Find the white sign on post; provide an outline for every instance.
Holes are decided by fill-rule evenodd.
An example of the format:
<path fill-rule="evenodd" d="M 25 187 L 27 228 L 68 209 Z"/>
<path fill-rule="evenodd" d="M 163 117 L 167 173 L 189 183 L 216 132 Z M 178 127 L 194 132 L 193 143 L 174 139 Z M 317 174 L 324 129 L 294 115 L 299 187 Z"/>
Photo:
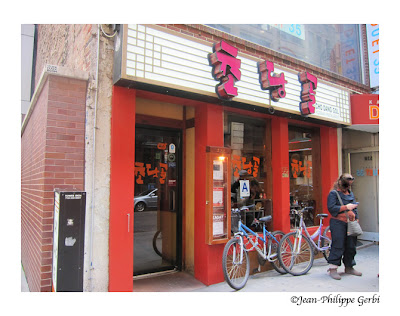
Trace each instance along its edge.
<path fill-rule="evenodd" d="M 249 197 L 250 195 L 250 187 L 249 180 L 240 180 L 240 194 L 239 192 L 240 198 Z"/>

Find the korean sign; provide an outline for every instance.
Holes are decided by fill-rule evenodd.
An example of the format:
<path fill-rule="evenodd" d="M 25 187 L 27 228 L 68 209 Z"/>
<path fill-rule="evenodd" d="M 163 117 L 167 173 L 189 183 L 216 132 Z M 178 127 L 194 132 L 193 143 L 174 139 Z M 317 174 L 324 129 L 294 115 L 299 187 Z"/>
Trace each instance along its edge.
<path fill-rule="evenodd" d="M 240 103 L 256 106 L 262 108 L 273 108 L 280 111 L 296 114 L 300 114 L 300 102 L 302 106 L 303 111 L 310 112 L 313 118 L 328 121 L 351 125 L 350 93 L 348 89 L 335 84 L 326 82 L 318 78 L 318 82 L 300 82 L 298 72 L 270 59 L 264 60 L 248 55 L 245 51 L 231 43 L 223 43 L 219 42 L 215 45 L 193 38 L 184 37 L 180 34 L 173 32 L 165 32 L 165 28 L 157 25 L 142 25 L 130 24 L 124 26 L 124 30 L 127 34 L 128 42 L 122 37 L 123 42 L 121 53 L 125 50 L 126 55 L 121 55 L 121 73 L 120 78 L 178 90 Z M 302 32 L 294 24 L 293 32 Z M 302 95 L 307 89 L 311 88 L 308 96 Z M 306 70 L 308 79 L 314 74 Z M 314 97 L 316 102 L 312 105 Z"/>
<path fill-rule="evenodd" d="M 213 67 L 212 74 L 215 80 L 221 81 L 216 87 L 217 96 L 222 99 L 229 100 L 238 95 L 238 89 L 234 86 L 237 81 L 240 81 L 241 75 L 240 67 L 241 65 L 241 60 L 237 58 L 238 53 L 238 49 L 223 41 L 214 45 L 214 52 L 209 55 L 209 62 Z M 284 73 L 278 74 L 274 73 L 274 66 L 273 62 L 268 60 L 258 63 L 258 71 L 260 84 L 262 90 L 269 90 L 271 99 L 276 102 L 280 99 L 286 96 L 285 86 L 286 82 Z M 317 78 L 309 73 L 305 72 L 298 73 L 298 78 L 301 85 L 299 108 L 302 115 L 307 115 L 315 113 L 315 109 L 314 105 L 316 100 Z"/>

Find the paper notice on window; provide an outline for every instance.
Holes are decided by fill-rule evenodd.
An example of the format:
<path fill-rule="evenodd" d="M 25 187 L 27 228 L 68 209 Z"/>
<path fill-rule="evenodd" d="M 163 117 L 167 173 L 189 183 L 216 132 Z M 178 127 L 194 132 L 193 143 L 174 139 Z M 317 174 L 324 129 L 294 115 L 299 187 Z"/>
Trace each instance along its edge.
<path fill-rule="evenodd" d="M 224 215 L 222 214 L 214 214 L 213 217 L 213 236 L 216 237 L 224 235 Z"/>
<path fill-rule="evenodd" d="M 214 160 L 213 163 L 213 180 L 223 180 L 223 161 L 218 160 Z"/>
<path fill-rule="evenodd" d="M 221 207 L 224 205 L 223 196 L 224 188 L 222 187 L 214 187 L 213 190 L 213 207 Z"/>

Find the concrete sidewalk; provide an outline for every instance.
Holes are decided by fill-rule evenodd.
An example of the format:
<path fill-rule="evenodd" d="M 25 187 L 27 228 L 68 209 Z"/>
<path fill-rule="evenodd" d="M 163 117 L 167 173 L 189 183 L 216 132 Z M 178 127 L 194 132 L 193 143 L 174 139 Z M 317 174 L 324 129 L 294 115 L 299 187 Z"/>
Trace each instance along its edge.
<path fill-rule="evenodd" d="M 344 266 L 342 265 L 338 270 L 342 277 L 342 280 L 334 280 L 327 274 L 328 264 L 324 258 L 315 259 L 313 266 L 307 274 L 300 276 L 293 276 L 289 274 L 282 275 L 273 270 L 251 275 L 246 285 L 240 292 L 379 292 L 379 245 L 371 243 L 366 243 L 366 245 L 357 248 L 357 254 L 355 259 L 357 264 L 355 268 L 364 274 L 360 277 L 344 274 Z M 235 292 L 225 281 L 221 283 L 208 286 L 194 290 L 194 292 Z"/>
<path fill-rule="evenodd" d="M 316 259 L 310 271 L 305 275 L 296 277 L 289 274 L 282 275 L 274 270 L 264 272 L 251 275 L 245 287 L 240 292 L 379 292 L 379 245 L 369 242 L 360 241 L 360 245 L 357 249 L 356 262 L 357 262 L 356 269 L 362 272 L 363 276 L 359 277 L 343 274 L 341 280 L 334 280 L 328 276 L 327 270 L 328 264 L 324 258 Z M 214 285 L 206 286 L 187 273 L 181 272 L 174 276 L 164 276 L 157 278 L 152 278 L 134 282 L 134 292 L 209 292 L 235 292 L 225 281 Z M 23 269 L 21 264 L 21 292 L 30 292 Z M 343 271 L 344 267 L 339 267 L 339 272 Z M 172 278 L 168 281 L 164 281 L 168 278 Z"/>
<path fill-rule="evenodd" d="M 25 274 L 21 263 L 21 292 L 30 292 L 29 289 Z"/>

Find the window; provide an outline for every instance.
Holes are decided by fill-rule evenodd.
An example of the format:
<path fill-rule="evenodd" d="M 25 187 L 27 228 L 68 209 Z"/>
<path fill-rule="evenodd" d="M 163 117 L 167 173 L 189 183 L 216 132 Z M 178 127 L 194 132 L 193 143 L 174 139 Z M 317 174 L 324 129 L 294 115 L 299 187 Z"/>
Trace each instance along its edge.
<path fill-rule="evenodd" d="M 261 210 L 252 216 L 246 216 L 246 224 L 250 227 L 254 218 L 267 215 L 272 215 L 272 204 L 271 199 L 272 193 L 271 189 L 272 185 L 270 155 L 270 137 L 267 137 L 268 131 L 266 120 L 250 118 L 235 114 L 225 113 L 224 122 L 224 146 L 232 149 L 231 160 L 231 177 L 232 181 L 231 190 L 231 197 L 232 207 L 239 207 L 243 205 L 256 205 L 256 210 Z M 239 184 L 238 180 L 249 180 L 250 190 L 250 197 L 241 198 L 238 188 Z"/>
<path fill-rule="evenodd" d="M 303 61 L 359 82 L 363 83 L 362 76 L 359 25 L 355 24 L 262 24 L 207 24 L 209 26 L 249 41 Z"/>
<path fill-rule="evenodd" d="M 292 227 L 298 224 L 298 219 L 292 210 L 298 210 L 306 206 L 314 207 L 313 209 L 304 214 L 304 219 L 307 226 L 311 226 L 315 225 L 315 214 L 319 213 L 318 211 L 321 205 L 319 178 L 320 155 L 319 144 L 319 129 L 308 129 L 301 127 L 289 126 L 289 154 L 290 198 L 291 208 L 290 218 Z"/>

